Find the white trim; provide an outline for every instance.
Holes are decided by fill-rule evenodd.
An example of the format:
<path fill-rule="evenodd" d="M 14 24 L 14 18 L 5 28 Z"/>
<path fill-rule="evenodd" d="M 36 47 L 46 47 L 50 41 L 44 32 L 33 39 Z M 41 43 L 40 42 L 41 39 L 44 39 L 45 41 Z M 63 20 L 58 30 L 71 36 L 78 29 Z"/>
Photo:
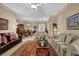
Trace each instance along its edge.
<path fill-rule="evenodd" d="M 11 13 L 16 16 L 16 13 L 12 10 L 3 4 L 1 2 L 0 5 L 1 6 Z"/>

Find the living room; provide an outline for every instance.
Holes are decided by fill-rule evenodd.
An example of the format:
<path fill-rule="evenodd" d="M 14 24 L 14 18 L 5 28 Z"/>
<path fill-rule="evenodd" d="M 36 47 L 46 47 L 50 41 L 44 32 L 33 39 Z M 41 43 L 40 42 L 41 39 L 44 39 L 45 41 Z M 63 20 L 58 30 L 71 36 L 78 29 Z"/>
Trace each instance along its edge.
<path fill-rule="evenodd" d="M 56 4 L 52 3 L 31 3 L 33 4 L 25 3 L 0 3 L 0 36 L 1 34 L 0 39 L 0 54 L 4 56 L 4 55 L 9 56 L 9 55 L 12 56 L 74 56 L 79 55 L 78 53 L 79 49 L 78 50 L 79 42 L 78 44 L 79 40 L 79 7 L 79 3 L 54 3 Z M 39 47 L 47 49 L 45 50 L 44 50 L 40 52 L 39 51 L 39 49 L 37 49 L 38 51 L 36 51 L 37 46 L 38 47 L 39 44 Z M 43 8 L 41 12 L 40 10 L 40 13 L 38 9 L 42 8 L 40 7 L 45 8 L 45 7 L 47 8 L 51 8 L 51 10 L 46 10 L 44 9 L 43 11 Z M 35 5 L 39 7 L 33 7 L 29 9 L 29 5 L 30 7 L 31 5 L 35 6 Z M 46 13 L 44 11 L 44 10 L 47 12 L 48 15 L 52 15 L 51 16 L 45 17 L 42 16 L 46 16 L 47 16 Z M 25 8 L 26 5 L 26 9 L 22 9 L 20 10 L 19 8 L 23 7 Z M 27 46 L 28 49 L 25 49 L 24 46 Z M 25 12 L 26 10 L 31 11 L 29 12 Z M 34 18 L 30 18 L 29 15 L 32 17 Z M 48 49 L 48 48 L 50 48 L 50 52 Z M 24 48 L 24 51 L 21 49 Z M 59 7 L 57 8 L 53 8 L 55 7 Z M 54 12 L 50 11 L 53 10 Z M 43 12 L 45 13 L 45 15 L 43 13 Z M 28 51 L 30 53 L 27 53 Z M 31 15 L 29 14 L 32 13 Z M 35 15 L 32 14 L 34 14 L 35 12 Z M 51 14 L 56 14 L 54 15 Z M 23 18 L 20 17 L 25 17 Z M 45 48 L 44 46 L 45 43 Z M 51 7 L 52 5 L 53 7 Z M 39 13 L 38 15 L 38 11 Z M 26 53 L 24 53 L 25 51 Z M 32 12 L 33 10 L 33 13 Z M 45 39 L 47 40 L 44 40 Z M 58 39 L 60 40 L 57 40 Z M 30 41 L 32 42 L 29 42 Z M 39 42 L 36 42 L 37 41 Z M 21 50 L 23 51 L 20 51 Z M 14 52 L 11 52 L 12 51 Z"/>

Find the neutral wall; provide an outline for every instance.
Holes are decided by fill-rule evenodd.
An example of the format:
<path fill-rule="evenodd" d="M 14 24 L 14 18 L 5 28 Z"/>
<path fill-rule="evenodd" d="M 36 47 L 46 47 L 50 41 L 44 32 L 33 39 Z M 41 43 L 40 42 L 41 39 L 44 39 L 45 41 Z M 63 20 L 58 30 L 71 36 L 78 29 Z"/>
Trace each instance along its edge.
<path fill-rule="evenodd" d="M 49 36 L 52 36 L 53 30 L 53 23 L 57 23 L 55 16 L 51 16 L 48 20 L 47 24 L 48 32 L 49 32 Z"/>
<path fill-rule="evenodd" d="M 14 32 L 16 33 L 16 15 L 12 12 L 14 11 L 12 11 L 2 4 L 0 4 L 0 18 L 3 18 L 8 20 L 8 30 L 0 30 L 0 34 L 1 33 Z"/>
<path fill-rule="evenodd" d="M 66 18 L 73 15 L 77 13 L 79 13 L 79 4 L 77 3 L 72 3 L 74 4 L 69 4 L 60 12 L 59 13 L 56 17 L 57 18 L 58 30 L 59 31 L 61 32 L 72 33 L 79 35 L 79 30 L 67 30 L 66 27 Z"/>

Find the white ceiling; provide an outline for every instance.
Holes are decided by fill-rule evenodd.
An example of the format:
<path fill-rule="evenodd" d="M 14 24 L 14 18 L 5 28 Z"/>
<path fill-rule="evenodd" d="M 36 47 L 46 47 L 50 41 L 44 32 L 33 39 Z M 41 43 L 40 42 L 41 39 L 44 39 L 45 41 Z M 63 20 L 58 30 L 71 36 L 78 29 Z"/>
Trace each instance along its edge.
<path fill-rule="evenodd" d="M 19 18 L 23 20 L 28 20 L 32 21 L 30 20 L 37 21 L 42 21 L 40 20 L 46 21 L 49 17 L 50 16 L 55 15 L 60 11 L 66 6 L 66 3 L 40 3 L 40 7 L 39 5 L 37 10 L 30 8 L 32 7 L 28 4 L 30 3 L 4 3 L 4 5 L 5 5 L 9 8 L 13 10 L 15 13 L 16 11 L 17 17 L 18 18 Z"/>

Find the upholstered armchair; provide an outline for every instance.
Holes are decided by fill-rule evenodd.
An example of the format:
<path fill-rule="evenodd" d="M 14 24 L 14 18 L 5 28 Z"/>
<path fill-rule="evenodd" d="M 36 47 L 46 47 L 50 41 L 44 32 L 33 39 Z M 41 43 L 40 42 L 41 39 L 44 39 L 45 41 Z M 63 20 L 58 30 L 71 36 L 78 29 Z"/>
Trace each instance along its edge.
<path fill-rule="evenodd" d="M 58 37 L 58 39 L 53 39 L 53 43 L 52 41 L 53 45 L 53 46 L 56 50 L 57 44 L 57 42 L 64 42 L 66 35 L 65 33 L 60 33 Z"/>
<path fill-rule="evenodd" d="M 67 34 L 66 40 L 63 42 L 57 42 L 57 47 L 58 51 L 60 54 L 61 55 L 65 55 L 66 53 L 66 51 L 69 45 L 70 44 L 75 41 L 75 40 L 79 38 L 79 37 L 74 34 L 70 33 L 71 34 Z"/>
<path fill-rule="evenodd" d="M 79 39 L 76 40 L 68 46 L 66 54 L 66 56 L 79 56 Z"/>

